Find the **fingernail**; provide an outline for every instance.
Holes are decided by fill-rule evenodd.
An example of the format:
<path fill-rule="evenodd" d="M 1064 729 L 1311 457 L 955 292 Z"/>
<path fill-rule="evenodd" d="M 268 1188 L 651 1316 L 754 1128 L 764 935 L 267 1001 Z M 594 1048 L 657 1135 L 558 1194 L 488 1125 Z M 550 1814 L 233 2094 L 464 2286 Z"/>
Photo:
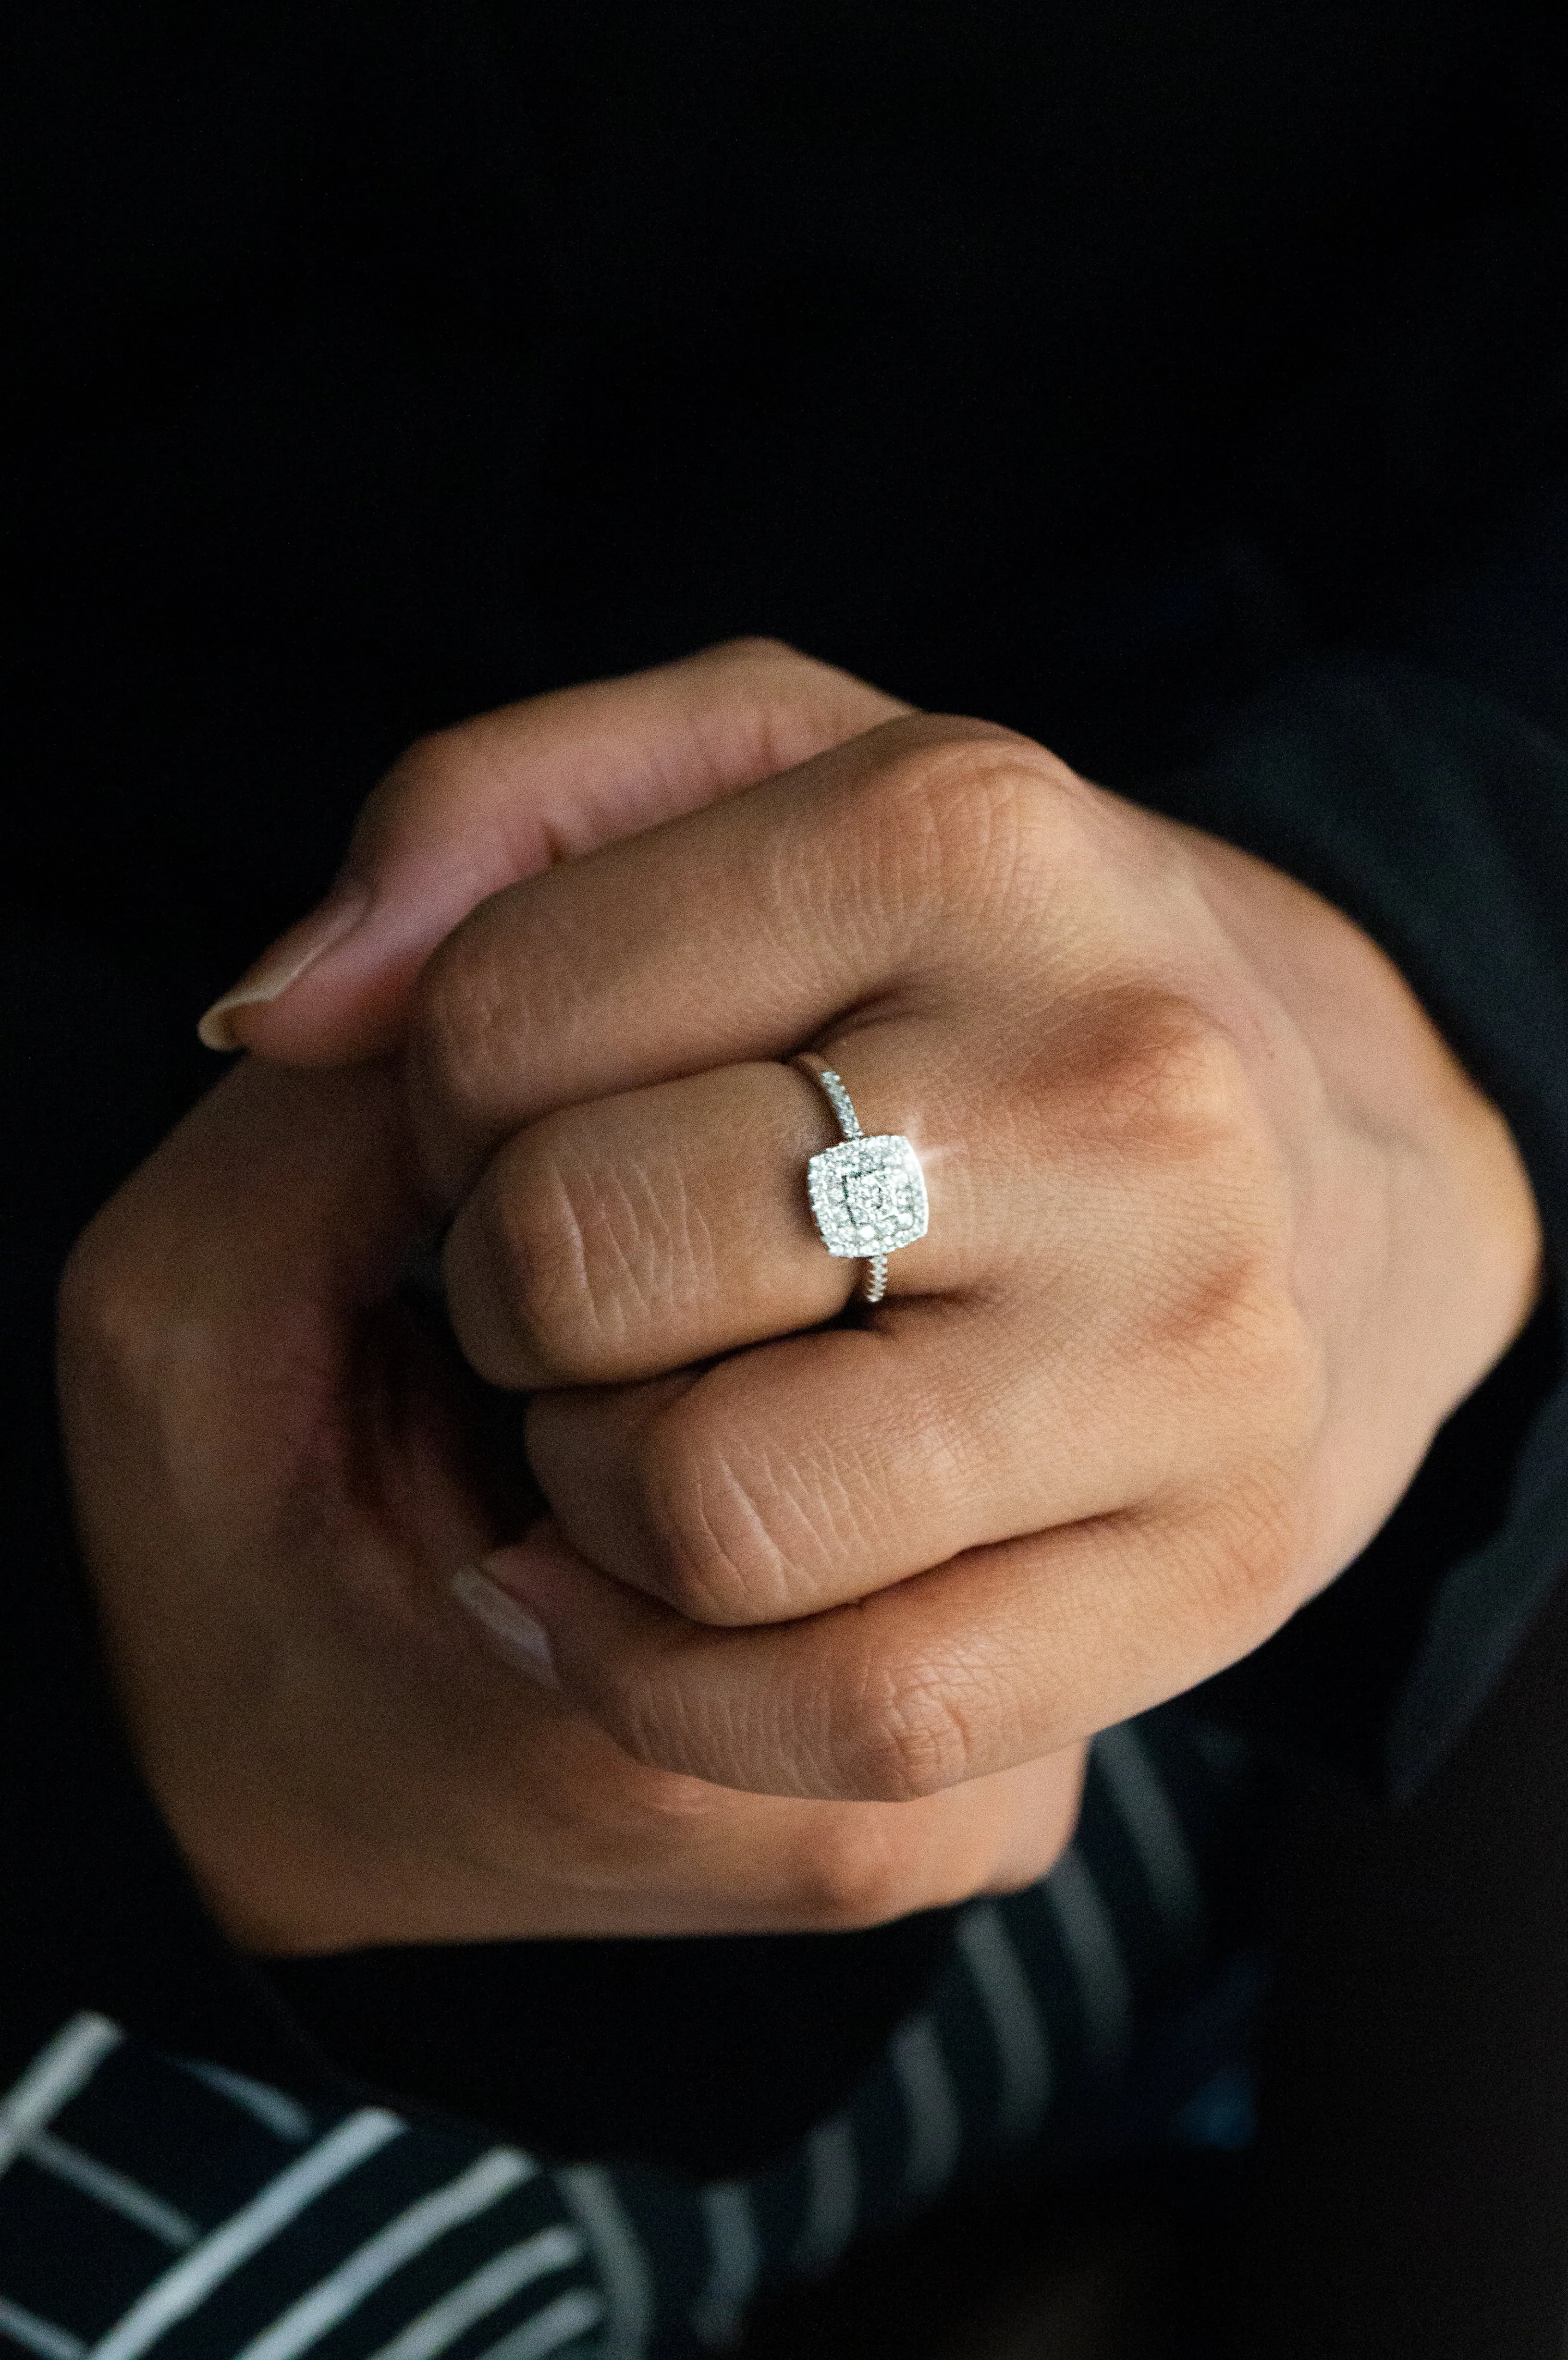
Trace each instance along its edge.
<path fill-rule="evenodd" d="M 489 1579 L 474 1566 L 463 1567 L 452 1579 L 451 1588 L 454 1599 L 481 1624 L 497 1651 L 535 1683 L 552 1688 L 560 1687 L 549 1638 L 542 1625 L 511 1596 Z"/>
<path fill-rule="evenodd" d="M 370 904 L 370 889 L 356 880 L 338 886 L 318 907 L 282 935 L 201 1018 L 197 1032 L 202 1043 L 214 1051 L 234 1051 L 243 1045 L 232 1024 L 233 1013 L 246 1007 L 272 1003 L 359 923 Z"/>

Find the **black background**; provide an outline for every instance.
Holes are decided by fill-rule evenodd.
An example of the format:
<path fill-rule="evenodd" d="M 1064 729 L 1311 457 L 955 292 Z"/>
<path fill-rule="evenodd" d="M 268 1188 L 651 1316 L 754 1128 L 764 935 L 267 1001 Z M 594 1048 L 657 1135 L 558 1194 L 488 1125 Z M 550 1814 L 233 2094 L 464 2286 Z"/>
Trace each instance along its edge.
<path fill-rule="evenodd" d="M 1116 781 L 1191 748 L 1220 705 L 1303 640 L 1368 628 L 1400 583 L 1450 563 L 1527 466 L 1561 252 L 1549 172 L 1563 150 L 1549 20 L 1443 0 L 1114 0 L 1114 5 L 619 6 L 594 0 L 434 7 L 87 5 L 61 0 L 13 20 L 5 137 L 16 433 L 7 480 L 21 610 L 8 641 L 4 889 L 27 912 L 87 933 L 184 1023 L 330 875 L 358 798 L 410 736 L 475 708 L 746 630 L 773 630 L 924 703 L 1012 720 Z"/>

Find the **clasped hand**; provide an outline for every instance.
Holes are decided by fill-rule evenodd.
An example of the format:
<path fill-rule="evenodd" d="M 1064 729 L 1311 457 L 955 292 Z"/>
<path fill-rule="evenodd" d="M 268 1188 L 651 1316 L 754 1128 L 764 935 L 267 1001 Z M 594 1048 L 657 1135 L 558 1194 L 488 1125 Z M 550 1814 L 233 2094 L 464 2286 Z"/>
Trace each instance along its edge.
<path fill-rule="evenodd" d="M 1440 1423 L 1518 1333 L 1536 1289 L 1540 1230 L 1514 1143 L 1383 955 L 1347 920 L 1263 863 L 1118 800 L 1005 729 L 920 716 L 789 651 L 746 643 L 655 673 L 515 708 L 417 747 L 366 806 L 339 893 L 220 1008 L 221 1036 L 256 1053 L 202 1103 L 86 1233 L 62 1297 L 62 1388 L 80 1526 L 129 1730 L 169 1819 L 221 1918 L 256 1946 L 857 1924 L 1040 1874 L 1070 1835 L 1088 1735 L 1201 1679 L 1258 1644 L 1356 1555 L 1398 1501 Z M 931 1197 L 929 1234 L 892 1259 L 885 1305 L 849 1309 L 856 1268 L 825 1254 L 807 1213 L 805 1161 L 837 1135 L 823 1098 L 789 1058 L 810 1045 L 844 1075 L 866 1127 L 912 1137 Z M 528 1531 L 478 1447 L 463 1383 L 397 1297 L 411 1251 L 443 1229 L 446 1300 L 471 1369 L 511 1391 L 550 1517 Z"/>

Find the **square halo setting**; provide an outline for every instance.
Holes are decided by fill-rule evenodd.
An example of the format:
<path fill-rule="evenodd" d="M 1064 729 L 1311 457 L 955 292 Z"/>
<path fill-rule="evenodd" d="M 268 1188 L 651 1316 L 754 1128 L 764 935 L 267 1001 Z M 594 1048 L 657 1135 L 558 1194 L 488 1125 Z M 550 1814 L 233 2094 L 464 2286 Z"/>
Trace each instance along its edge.
<path fill-rule="evenodd" d="M 896 1251 L 925 1236 L 929 1223 L 928 1199 L 920 1165 L 910 1142 L 903 1135 L 888 1134 L 846 1140 L 811 1157 L 807 1170 L 810 1202 L 819 1234 L 829 1253 L 839 1258 L 869 1259 Z"/>

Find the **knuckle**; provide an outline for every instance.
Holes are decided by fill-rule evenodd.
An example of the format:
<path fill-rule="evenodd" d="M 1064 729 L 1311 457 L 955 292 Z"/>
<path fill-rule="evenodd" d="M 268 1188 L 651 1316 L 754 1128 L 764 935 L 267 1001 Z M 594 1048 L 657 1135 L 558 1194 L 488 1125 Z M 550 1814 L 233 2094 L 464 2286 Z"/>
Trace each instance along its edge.
<path fill-rule="evenodd" d="M 759 1422 L 754 1407 L 724 1393 L 694 1386 L 651 1418 L 640 1437 L 639 1493 L 663 1569 L 661 1595 L 692 1619 L 721 1625 L 789 1621 L 821 1610 L 843 1598 L 845 1565 L 865 1568 L 876 1546 L 863 1484 L 850 1451 L 814 1444 L 784 1426 Z"/>
<path fill-rule="evenodd" d="M 355 847 L 369 856 L 406 833 L 412 836 L 438 821 L 453 801 L 463 795 L 474 772 L 474 723 L 466 722 L 421 735 L 403 750 L 364 801 L 355 825 Z"/>
<path fill-rule="evenodd" d="M 484 1267 L 526 1354 L 558 1379 L 571 1382 L 605 1382 L 637 1372 L 637 1349 L 656 1301 L 668 1308 L 670 1289 L 659 1283 L 666 1256 L 641 1192 L 625 1169 L 582 1153 L 574 1117 L 569 1113 L 533 1126 L 505 1151 L 483 1196 Z"/>
<path fill-rule="evenodd" d="M 836 1737 L 844 1793 L 862 1799 L 900 1802 L 917 1800 L 961 1784 L 975 1773 L 975 1747 L 949 1673 L 912 1658 L 874 1655 L 862 1669 L 856 1703 L 844 1716 Z"/>
<path fill-rule="evenodd" d="M 1235 1362 L 1238 1393 L 1252 1402 L 1265 1431 L 1278 1437 L 1281 1450 L 1303 1449 L 1321 1428 L 1327 1411 L 1330 1378 L 1323 1340 L 1290 1285 L 1285 1257 L 1265 1248 L 1251 1254 L 1246 1281 L 1238 1287 L 1229 1326 L 1236 1338 Z"/>
<path fill-rule="evenodd" d="M 149 1387 L 170 1358 L 210 1357 L 209 1318 L 204 1312 L 200 1291 L 200 1260 L 174 1247 L 157 1221 L 144 1218 L 135 1184 L 104 1207 L 76 1240 L 66 1261 L 55 1294 L 55 1332 L 62 1371 L 84 1382 L 101 1381 L 136 1391 Z"/>
<path fill-rule="evenodd" d="M 372 802 L 381 797 L 389 804 L 417 796 L 436 795 L 460 782 L 469 767 L 466 748 L 470 725 L 460 724 L 423 734 L 406 747 L 374 792 Z"/>
<path fill-rule="evenodd" d="M 963 908 L 985 913 L 1018 899 L 1048 874 L 1059 877 L 1073 843 L 1086 830 L 1085 786 L 1046 749 L 999 727 L 917 721 L 900 729 L 894 748 L 856 781 L 853 820 L 859 849 L 917 907 Z"/>
<path fill-rule="evenodd" d="M 662 1576 L 659 1588 L 667 1601 L 695 1621 L 718 1625 L 753 1624 L 785 1618 L 797 1610 L 791 1557 L 775 1535 L 781 1504 L 780 1485 L 763 1456 L 742 1471 L 731 1437 L 701 1399 L 689 1393 L 648 1426 L 641 1441 L 640 1486 Z"/>
<path fill-rule="evenodd" d="M 905 708 L 846 672 L 775 639 L 755 638 L 728 642 L 715 652 L 721 662 L 724 685 L 732 707 L 732 728 L 744 718 L 740 731 L 731 741 L 736 749 L 746 747 L 745 770 L 759 779 L 789 770 L 833 742 L 852 738 Z"/>
<path fill-rule="evenodd" d="M 1309 1536 L 1298 1468 L 1288 1464 L 1252 1468 L 1229 1482 L 1206 1503 L 1200 1534 L 1193 1534 L 1188 1546 L 1199 1562 L 1192 1569 L 1196 1586 L 1207 1594 L 1214 1626 L 1250 1647 L 1270 1635 L 1289 1611 L 1301 1601 L 1302 1569 L 1309 1557 Z"/>
<path fill-rule="evenodd" d="M 1230 1154 L 1258 1133 L 1258 1114 L 1247 1071 L 1236 1043 L 1225 1028 L 1190 1000 L 1171 992 L 1139 990 L 1108 996 L 1088 1030 L 1088 1053 L 1078 1074 L 1095 1129 L 1119 1150 L 1134 1149 L 1186 1161 L 1220 1153 Z"/>
<path fill-rule="evenodd" d="M 1327 1412 L 1331 1376 L 1322 1339 L 1291 1283 L 1290 1240 L 1265 1211 L 1249 1221 L 1236 1216 L 1228 1235 L 1223 1213 L 1212 1217 L 1210 1236 L 1193 1248 L 1184 1287 L 1174 1287 L 1152 1342 L 1166 1350 L 1190 1403 L 1203 1403 L 1205 1448 L 1199 1455 L 1212 1469 L 1256 1470 L 1260 1476 L 1300 1464 L 1321 1431 Z"/>
<path fill-rule="evenodd" d="M 1232 1154 L 1258 1132 L 1259 1114 L 1251 1078 L 1236 1041 L 1225 1028 L 1190 1003 L 1164 1004 L 1152 1020 L 1150 1050 L 1155 1062 L 1155 1116 L 1160 1131 L 1178 1143 L 1203 1152 L 1218 1147 Z"/>
<path fill-rule="evenodd" d="M 815 672 L 828 669 L 782 639 L 768 634 L 742 634 L 709 646 L 691 661 L 712 668 L 744 674 L 786 667 Z"/>
<path fill-rule="evenodd" d="M 957 1892 L 943 1897 L 952 1902 L 962 1902 L 980 1893 L 1004 1897 L 1038 1885 L 1055 1867 L 1072 1841 L 1075 1828 L 1072 1825 L 1040 1832 L 1031 1852 L 1017 1852 L 968 1892 Z"/>
<path fill-rule="evenodd" d="M 478 1284 L 472 1291 L 483 1309 L 494 1315 L 510 1349 L 532 1373 L 543 1369 L 571 1378 L 584 1349 L 584 1247 L 571 1191 L 561 1184 L 559 1168 L 528 1134 L 505 1157 L 474 1203 Z M 483 1355 L 474 1361 L 482 1374 L 501 1376 L 501 1368 L 485 1366 Z"/>
<path fill-rule="evenodd" d="M 208 1295 L 200 1259 L 161 1235 L 154 1225 L 139 1229 L 135 1207 L 113 1200 L 77 1240 L 62 1271 L 56 1295 L 55 1341 L 63 1395 L 155 1417 L 158 1425 L 172 1427 L 190 1416 L 209 1420 L 212 1405 L 234 1389 L 234 1341 Z M 253 1356 L 259 1344 L 275 1350 L 299 1344 L 286 1308 L 275 1309 L 269 1328 L 248 1338 Z"/>
<path fill-rule="evenodd" d="M 1181 1238 L 1167 1235 L 1163 1249 L 1164 1289 L 1148 1295 L 1148 1343 L 1166 1352 L 1192 1388 L 1212 1394 L 1216 1412 L 1233 1409 L 1240 1420 L 1216 1416 L 1214 1437 L 1292 1434 L 1314 1420 L 1326 1382 L 1320 1343 L 1290 1284 L 1290 1240 L 1267 1207 L 1243 1207 L 1198 1196 Z"/>

